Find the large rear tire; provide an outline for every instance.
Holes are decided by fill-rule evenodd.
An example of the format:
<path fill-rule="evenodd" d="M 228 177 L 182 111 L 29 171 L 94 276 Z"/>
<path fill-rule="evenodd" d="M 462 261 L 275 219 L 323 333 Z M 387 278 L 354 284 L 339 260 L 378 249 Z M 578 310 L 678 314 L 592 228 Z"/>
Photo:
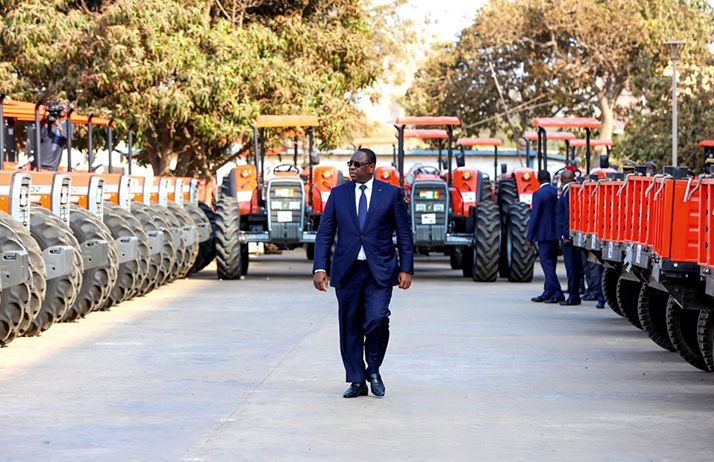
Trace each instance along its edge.
<path fill-rule="evenodd" d="M 481 173 L 481 180 L 479 186 L 479 198 L 478 202 L 493 202 L 493 196 L 492 181 L 484 176 L 486 175 Z"/>
<path fill-rule="evenodd" d="M 31 311 L 31 286 L 32 282 L 30 268 L 26 267 L 23 282 L 9 287 L 3 287 L 0 293 L 0 345 L 8 345 L 20 332 L 23 322 L 28 318 Z M 11 252 L 20 252 L 27 251 L 22 244 L 22 239 L 13 229 L 11 223 L 14 219 L 8 215 L 3 213 L 0 217 L 0 253 Z"/>
<path fill-rule="evenodd" d="M 700 311 L 684 309 L 677 304 L 673 297 L 670 296 L 667 305 L 667 329 L 672 343 L 676 351 L 686 362 L 699 369 L 710 373 L 714 370 L 705 361 L 701 350 L 699 346 L 698 335 L 698 328 Z"/>
<path fill-rule="evenodd" d="M 701 310 L 699 315 L 698 324 L 698 342 L 705 364 L 709 370 L 714 370 L 714 310 Z"/>
<path fill-rule="evenodd" d="M 175 252 L 175 256 L 172 267 L 166 282 L 167 283 L 175 281 L 183 270 L 187 263 L 188 253 L 182 233 L 181 225 L 177 218 L 167 208 L 157 205 L 151 206 L 156 214 L 160 215 L 167 224 L 168 229 Z"/>
<path fill-rule="evenodd" d="M 614 312 L 620 316 L 625 317 L 618 302 L 617 295 L 617 287 L 620 275 L 615 269 L 605 267 L 603 272 L 601 282 L 601 289 L 608 305 L 612 310 Z"/>
<path fill-rule="evenodd" d="M 45 331 L 55 322 L 60 320 L 74 303 L 82 285 L 83 264 L 78 242 L 64 222 L 58 217 L 48 210 L 38 206 L 32 206 L 31 211 L 30 229 L 32 236 L 42 251 L 54 246 L 68 246 L 72 248 L 73 266 L 69 274 L 46 280 L 46 292 L 39 313 L 25 332 L 25 336 L 33 336 Z"/>
<path fill-rule="evenodd" d="M 638 300 L 638 316 L 643 329 L 651 339 L 659 346 L 667 350 L 674 352 L 675 350 L 670 339 L 667 329 L 667 305 L 669 298 L 669 294 L 665 292 L 654 289 L 643 283 Z"/>
<path fill-rule="evenodd" d="M 23 336 L 39 313 L 45 296 L 47 284 L 46 279 L 47 274 L 44 260 L 42 256 L 42 251 L 37 243 L 32 237 L 28 229 L 15 219 L 7 219 L 6 222 L 17 234 L 20 238 L 23 246 L 28 253 L 31 273 L 30 288 L 30 300 L 27 312 L 18 329 L 18 336 Z M 0 215 L 5 216 L 1 211 Z"/>
<path fill-rule="evenodd" d="M 639 329 L 643 329 L 639 319 L 638 310 L 638 302 L 640 293 L 643 283 L 638 281 L 634 281 L 619 277 L 616 290 L 618 304 L 624 316 L 631 324 Z"/>
<path fill-rule="evenodd" d="M 195 261 L 189 272 L 191 274 L 199 272 L 214 260 L 216 255 L 215 244 L 215 213 L 205 204 L 200 202 L 198 206 L 188 203 L 185 206 L 186 210 L 191 216 L 197 224 L 201 223 L 208 223 L 211 230 L 211 237 L 206 241 L 200 242 L 197 256 Z"/>
<path fill-rule="evenodd" d="M 198 232 L 196 224 L 188 212 L 179 206 L 173 203 L 169 203 L 168 208 L 168 212 L 173 214 L 176 219 L 179 223 L 182 231 L 182 237 L 184 232 L 193 234 L 192 241 L 187 239 L 184 240 L 184 244 L 187 252 L 185 262 L 179 273 L 178 277 L 182 279 L 186 277 L 189 273 L 194 264 L 199 251 Z"/>
<path fill-rule="evenodd" d="M 487 282 L 495 282 L 498 276 L 499 254 L 500 224 L 498 208 L 496 204 L 483 202 L 478 205 L 476 212 L 475 241 L 473 256 L 471 263 L 473 267 L 472 276 L 474 281 Z"/>
<path fill-rule="evenodd" d="M 105 203 L 105 211 L 108 206 L 124 220 L 138 239 L 138 249 L 137 260 L 139 265 L 136 285 L 129 295 L 129 298 L 144 294 L 147 290 L 152 281 L 153 276 L 150 272 L 150 263 L 151 255 L 149 239 L 140 221 L 129 211 L 113 204 Z"/>
<path fill-rule="evenodd" d="M 162 245 L 160 255 L 160 263 L 158 268 L 158 272 L 154 287 L 152 289 L 168 283 L 178 266 L 176 262 L 177 256 L 177 251 L 174 245 L 173 237 L 170 226 L 164 216 L 163 209 L 158 206 L 147 206 L 142 204 L 134 203 L 134 205 L 144 211 L 162 234 Z"/>
<path fill-rule="evenodd" d="M 141 296 L 145 295 L 157 287 L 161 279 L 160 270 L 162 259 L 161 248 L 155 249 L 150 249 L 150 253 L 148 263 L 147 275 L 145 280 L 139 290 L 137 295 Z M 156 234 L 161 237 L 162 241 L 164 237 L 160 225 L 154 217 L 147 211 L 148 207 L 140 203 L 132 203 L 131 213 L 140 223 L 148 237 L 151 234 Z"/>
<path fill-rule="evenodd" d="M 142 279 L 140 272 L 139 251 L 133 259 L 118 264 L 117 276 L 117 280 L 105 301 L 99 309 L 102 310 L 107 310 L 125 300 L 129 299 L 139 286 Z M 111 204 L 105 203 L 104 208 L 103 222 L 110 231 L 115 242 L 123 238 L 136 238 L 136 235 L 122 215 L 119 208 Z"/>
<path fill-rule="evenodd" d="M 500 234 L 506 237 L 506 242 L 501 244 L 501 249 L 506 248 L 506 264 L 508 268 L 508 280 L 512 282 L 531 282 L 533 278 L 534 269 L 536 257 L 536 252 L 534 248 L 530 247 L 526 237 L 530 215 L 530 208 L 527 204 L 519 202 L 515 202 L 508 208 L 507 227 L 506 232 Z"/>
<path fill-rule="evenodd" d="M 497 182 L 497 188 L 496 195 L 501 227 L 501 240 L 499 252 L 499 276 L 506 278 L 510 277 L 510 268 L 508 264 L 508 257 L 506 245 L 507 239 L 506 233 L 508 229 L 508 222 L 509 212 L 511 205 L 518 202 L 518 195 L 516 182 L 512 179 L 505 179 Z"/>
<path fill-rule="evenodd" d="M 219 279 L 228 280 L 235 280 L 241 277 L 243 269 L 241 245 L 239 240 L 240 226 L 240 211 L 238 203 L 235 199 L 228 197 L 224 197 L 216 204 L 216 254 L 217 274 Z"/>

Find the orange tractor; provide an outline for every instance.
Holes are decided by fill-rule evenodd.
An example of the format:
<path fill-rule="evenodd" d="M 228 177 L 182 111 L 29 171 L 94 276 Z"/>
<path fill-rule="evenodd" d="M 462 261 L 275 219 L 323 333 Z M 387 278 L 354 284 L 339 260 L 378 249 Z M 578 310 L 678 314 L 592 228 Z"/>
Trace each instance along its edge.
<path fill-rule="evenodd" d="M 396 120 L 398 139 L 398 164 L 400 179 L 412 220 L 415 247 L 423 251 L 438 250 L 450 254 L 461 253 L 461 268 L 464 276 L 472 278 L 476 281 L 494 281 L 497 276 L 499 229 L 498 210 L 489 197 L 481 197 L 482 183 L 488 178 L 476 169 L 463 166 L 453 169 L 454 146 L 453 129 L 461 124 L 457 117 L 403 117 Z M 447 154 L 446 163 L 447 171 L 442 175 L 440 168 L 429 166 L 414 166 L 408 178 L 404 174 L 405 160 L 404 141 L 408 134 L 407 126 L 426 127 L 446 126 Z M 423 136 L 430 137 L 443 136 L 436 132 L 426 132 Z M 458 261 L 454 258 L 451 266 L 458 266 Z"/>

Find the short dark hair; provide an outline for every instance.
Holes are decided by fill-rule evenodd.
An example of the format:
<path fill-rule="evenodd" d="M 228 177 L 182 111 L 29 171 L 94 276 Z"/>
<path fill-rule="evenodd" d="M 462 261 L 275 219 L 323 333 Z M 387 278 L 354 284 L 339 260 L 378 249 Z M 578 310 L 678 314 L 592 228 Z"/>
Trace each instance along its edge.
<path fill-rule="evenodd" d="M 551 177 L 550 173 L 546 170 L 540 170 L 538 173 L 538 182 L 542 184 L 551 182 Z"/>
<path fill-rule="evenodd" d="M 376 164 L 376 156 L 375 152 L 368 148 L 364 148 L 360 147 L 356 152 L 360 152 L 364 153 L 367 157 L 369 162 L 375 164 Z"/>

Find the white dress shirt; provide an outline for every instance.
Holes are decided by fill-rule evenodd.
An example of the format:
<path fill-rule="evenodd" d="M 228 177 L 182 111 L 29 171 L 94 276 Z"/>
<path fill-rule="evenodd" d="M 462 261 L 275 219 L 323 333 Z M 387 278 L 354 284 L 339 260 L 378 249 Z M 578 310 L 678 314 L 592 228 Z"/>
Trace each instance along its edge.
<path fill-rule="evenodd" d="M 371 179 L 364 183 L 367 187 L 364 191 L 366 197 L 367 205 L 367 209 L 369 209 L 373 187 L 373 178 L 369 178 Z M 362 193 L 361 184 L 356 182 L 355 187 L 355 200 L 356 210 L 359 217 L 359 204 Z M 358 254 L 357 259 L 358 260 L 366 261 L 367 259 L 366 254 L 362 245 Z"/>
<path fill-rule="evenodd" d="M 370 180 L 364 183 L 367 187 L 364 191 L 366 198 L 368 211 L 370 203 L 373 187 L 373 176 Z M 355 183 L 355 210 L 358 214 L 359 208 L 359 202 L 361 197 L 362 191 L 360 187 L 362 185 L 359 183 Z M 358 260 L 366 261 L 367 259 L 366 254 L 362 245 L 358 254 L 357 259 Z M 316 269 L 315 272 L 325 272 L 325 269 Z"/>

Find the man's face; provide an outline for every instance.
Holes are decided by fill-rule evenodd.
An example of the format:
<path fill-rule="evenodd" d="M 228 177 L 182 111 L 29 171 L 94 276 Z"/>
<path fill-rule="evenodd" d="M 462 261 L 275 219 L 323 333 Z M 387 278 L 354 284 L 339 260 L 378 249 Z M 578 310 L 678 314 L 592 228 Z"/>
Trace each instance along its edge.
<path fill-rule="evenodd" d="M 349 176 L 352 181 L 358 183 L 365 183 L 371 179 L 374 174 L 375 164 L 369 162 L 367 154 L 361 151 L 356 151 L 351 158 L 349 168 Z"/>

